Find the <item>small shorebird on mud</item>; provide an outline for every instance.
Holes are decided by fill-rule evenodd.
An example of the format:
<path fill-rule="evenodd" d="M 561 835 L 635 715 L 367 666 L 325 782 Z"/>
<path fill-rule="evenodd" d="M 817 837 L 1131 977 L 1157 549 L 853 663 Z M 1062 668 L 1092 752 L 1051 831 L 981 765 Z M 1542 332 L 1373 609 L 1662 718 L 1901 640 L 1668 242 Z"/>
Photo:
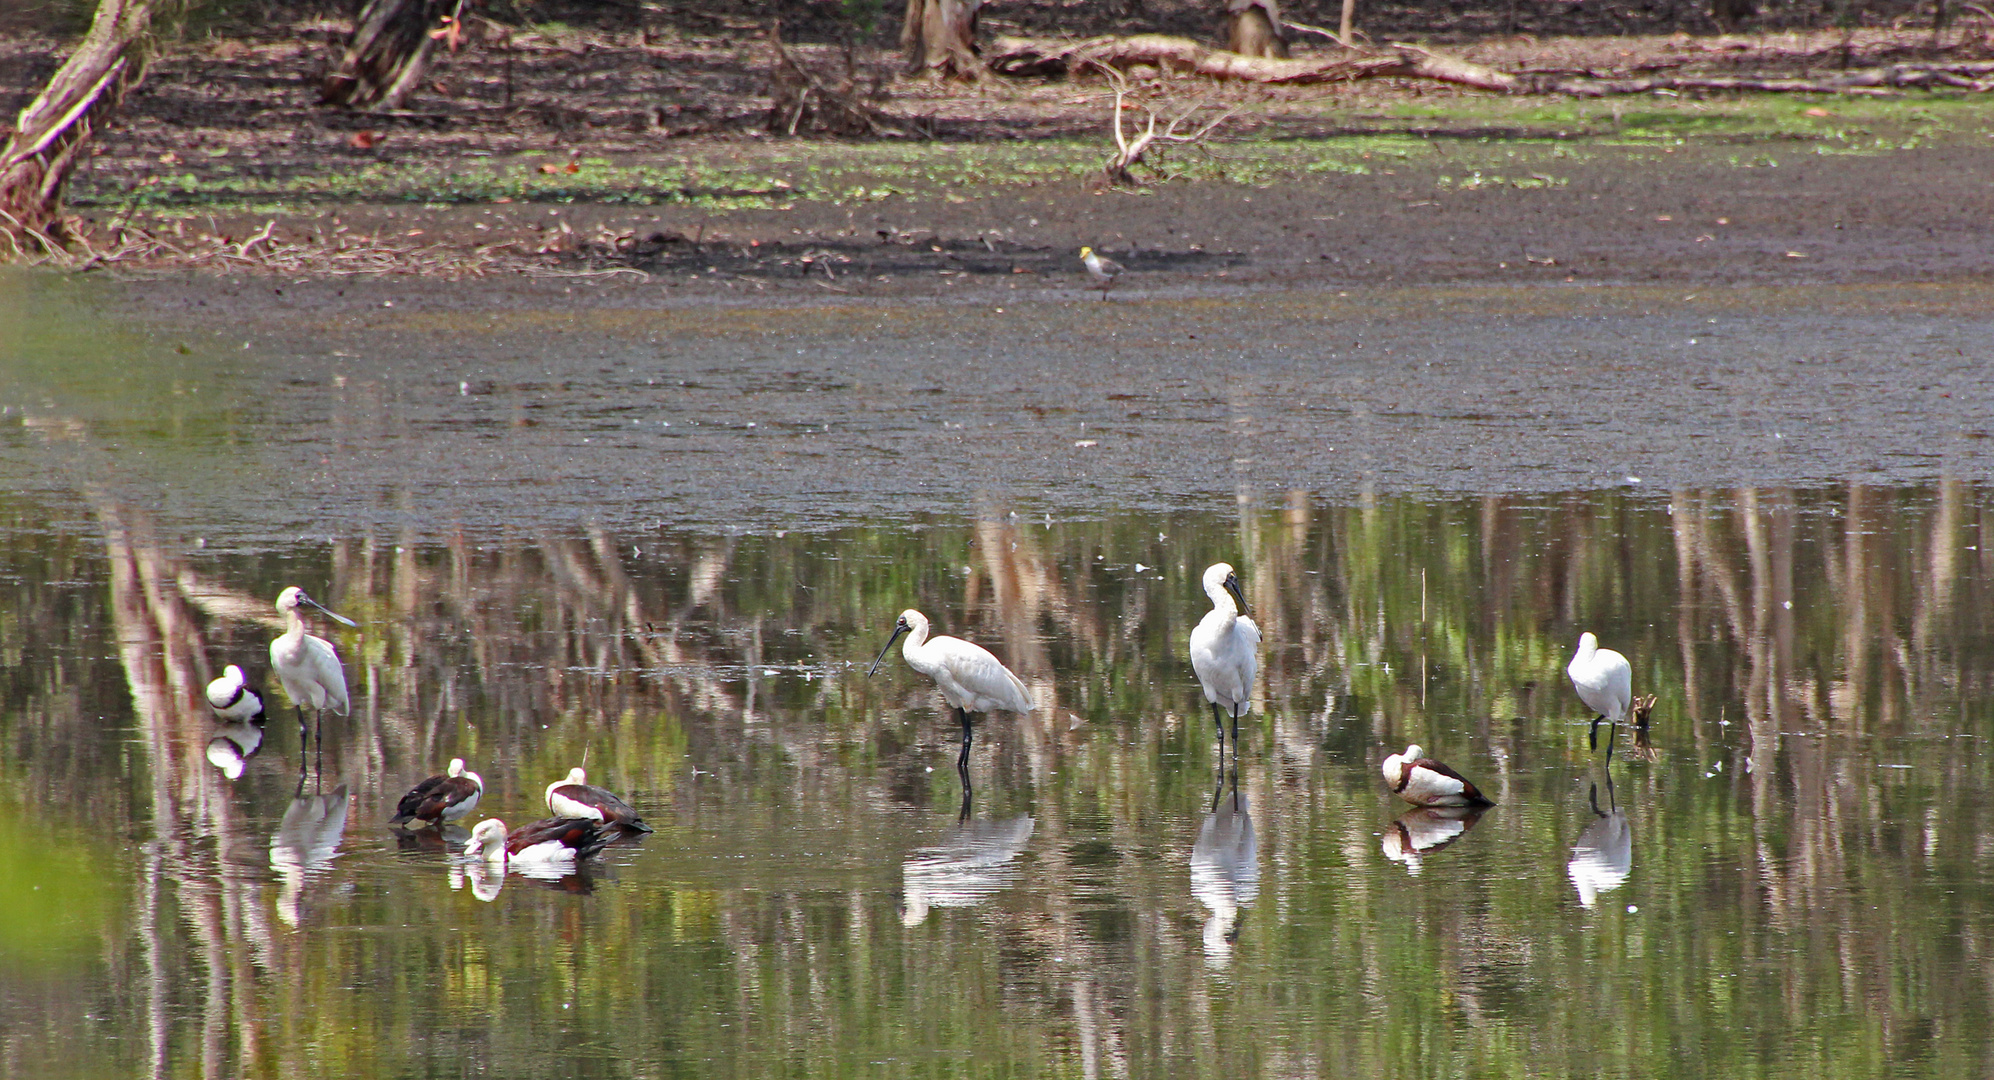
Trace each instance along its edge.
<path fill-rule="evenodd" d="M 1103 301 L 1107 298 L 1108 292 L 1118 277 L 1124 272 L 1124 268 L 1118 262 L 1097 253 L 1089 246 L 1083 246 L 1080 250 L 1080 255 L 1090 278 L 1101 285 Z"/>

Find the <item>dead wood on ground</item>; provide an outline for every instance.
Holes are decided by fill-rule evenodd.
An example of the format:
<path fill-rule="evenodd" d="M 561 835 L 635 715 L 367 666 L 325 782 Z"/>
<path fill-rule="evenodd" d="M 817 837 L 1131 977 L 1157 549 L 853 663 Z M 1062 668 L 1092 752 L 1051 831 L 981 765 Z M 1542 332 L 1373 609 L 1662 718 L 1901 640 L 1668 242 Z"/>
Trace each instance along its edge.
<path fill-rule="evenodd" d="M 771 103 L 766 126 L 771 133 L 793 136 L 803 133 L 820 133 L 846 137 L 911 135 L 909 124 L 871 104 L 882 96 L 883 80 L 876 75 L 868 85 L 861 85 L 854 56 L 848 47 L 845 56 L 845 70 L 842 76 L 826 76 L 812 71 L 781 42 L 779 21 L 769 28 L 769 42 L 775 58 L 771 75 Z"/>
<path fill-rule="evenodd" d="M 1203 102 L 1198 103 L 1171 119 L 1159 130 L 1160 113 L 1146 105 L 1142 106 L 1147 115 L 1147 129 L 1132 138 L 1124 133 L 1122 119 L 1128 94 L 1127 80 L 1114 69 L 1103 66 L 1099 69 L 1110 79 L 1115 91 L 1115 100 L 1112 107 L 1112 131 L 1117 149 L 1103 168 L 1103 179 L 1108 185 L 1133 186 L 1138 183 L 1131 171 L 1133 167 L 1144 162 L 1145 155 L 1159 142 L 1189 145 L 1202 140 L 1233 114 L 1233 109 L 1222 110 L 1216 116 L 1189 133 L 1179 134 L 1179 128 L 1192 121 L 1206 108 Z"/>
<path fill-rule="evenodd" d="M 1008 75 L 1047 75 L 1072 73 L 1091 68 L 1112 68 L 1123 72 L 1139 66 L 1218 79 L 1277 85 L 1307 85 L 1379 77 L 1427 78 L 1484 89 L 1506 91 L 1515 88 L 1516 76 L 1412 45 L 1395 43 L 1386 51 L 1359 51 L 1330 58 L 1283 59 L 1245 56 L 1225 50 L 1212 49 L 1188 38 L 1163 35 L 1138 35 L 1063 42 L 1010 38 L 1000 39 L 990 62 L 991 70 Z"/>
<path fill-rule="evenodd" d="M 1994 62 L 1977 61 L 1947 64 L 1901 64 L 1855 70 L 1824 78 L 1767 78 L 1680 75 L 1619 79 L 1566 76 L 1562 73 L 1511 73 L 1407 43 L 1393 43 L 1382 48 L 1350 48 L 1330 56 L 1286 59 L 1247 56 L 1208 47 L 1187 38 L 1162 35 L 1137 35 L 1069 41 L 1002 38 L 989 60 L 991 71 L 1010 76 L 1061 76 L 1099 69 L 1125 73 L 1145 67 L 1169 74 L 1272 85 L 1307 85 L 1381 78 L 1426 79 L 1497 92 L 1597 96 L 1671 92 L 1760 92 L 1878 95 L 1909 89 L 1954 89 L 1976 92 L 1994 91 Z"/>

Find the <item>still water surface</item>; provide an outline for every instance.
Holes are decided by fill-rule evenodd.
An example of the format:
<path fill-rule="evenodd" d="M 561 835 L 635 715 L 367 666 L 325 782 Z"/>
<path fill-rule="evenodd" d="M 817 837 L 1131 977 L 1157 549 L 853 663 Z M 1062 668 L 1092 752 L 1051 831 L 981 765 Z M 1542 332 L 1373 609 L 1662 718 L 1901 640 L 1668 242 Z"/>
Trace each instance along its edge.
<path fill-rule="evenodd" d="M 1655 1076 L 1984 1075 L 1993 1067 L 1994 814 L 1994 549 L 1987 487 L 1969 480 L 1343 497 L 1244 483 L 1219 506 L 1062 512 L 1001 497 L 799 527 L 525 521 L 462 528 L 417 506 L 390 525 L 277 541 L 296 509 L 197 522 L 156 484 L 163 455 L 225 468 L 224 446 L 287 445 L 309 468 L 362 435 L 286 429 L 282 415 L 243 416 L 233 429 L 148 427 L 147 414 L 43 373 L 24 422 L 0 440 L 12 492 L 0 511 L 0 1074 L 28 1076 Z M 479 873 L 384 825 L 398 794 L 458 755 L 486 778 L 485 811 L 517 823 L 542 816 L 542 789 L 580 762 L 659 828 L 555 882 Z M 355 696 L 351 717 L 328 717 L 323 762 L 308 759 L 280 692 L 261 748 L 233 782 L 208 760 L 216 729 L 198 692 L 225 663 L 263 669 L 279 589 L 300 583 L 361 626 L 315 628 L 338 642 Z M 1205 564 L 1237 564 L 1266 638 L 1262 682 L 1233 776 L 1222 776 L 1186 652 Z M 901 607 L 997 651 L 1032 687 L 1037 713 L 980 717 L 969 804 L 954 768 L 956 729 L 933 687 L 898 660 L 863 676 Z M 1583 629 L 1631 657 L 1637 692 L 1658 695 L 1652 730 L 1603 767 L 1562 667 Z M 1386 794 L 1376 763 L 1414 740 L 1497 799 L 1479 818 L 1410 813 Z M 732 495 L 794 498 L 831 474 L 820 464 Z"/>
<path fill-rule="evenodd" d="M 1305 501 L 1226 516 L 968 523 L 726 538 L 677 534 L 397 545 L 381 537 L 220 558 L 161 543 L 134 508 L 107 505 L 96 536 L 37 533 L 34 505 L 8 506 L 4 801 L 0 800 L 5 1052 L 15 1075 L 203 1074 L 970 1075 L 1657 1075 L 1983 1072 L 1989 1061 L 1989 574 L 1980 491 L 1947 487 L 1330 505 Z M 559 882 L 468 875 L 439 847 L 385 827 L 397 794 L 455 754 L 485 775 L 485 809 L 518 822 L 540 816 L 541 789 L 578 761 L 645 811 L 660 831 Z M 305 774 L 286 706 L 236 783 L 206 759 L 214 727 L 196 693 L 222 662 L 255 662 L 272 633 L 266 599 L 290 581 L 312 581 L 362 628 L 337 635 L 356 691 L 354 715 L 330 721 L 324 765 Z M 1009 659 L 1044 705 L 1032 718 L 984 717 L 963 823 L 951 720 L 930 686 L 900 665 L 862 677 L 898 606 L 912 602 Z M 1236 783 L 1218 787 L 1211 736 L 1185 656 L 1205 560 L 1239 560 L 1268 640 L 1261 706 L 1246 726 Z M 1561 668 L 1581 626 L 1629 654 L 1639 690 L 1659 694 L 1651 740 L 1602 769 Z M 1374 764 L 1411 739 L 1465 771 L 1499 802 L 1476 821 L 1407 814 L 1385 794 Z"/>

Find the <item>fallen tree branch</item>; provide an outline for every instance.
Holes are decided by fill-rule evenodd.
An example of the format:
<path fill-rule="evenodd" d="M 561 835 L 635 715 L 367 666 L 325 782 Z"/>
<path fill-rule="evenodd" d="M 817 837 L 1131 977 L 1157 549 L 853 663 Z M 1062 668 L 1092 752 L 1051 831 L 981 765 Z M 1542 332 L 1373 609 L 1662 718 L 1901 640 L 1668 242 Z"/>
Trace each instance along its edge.
<path fill-rule="evenodd" d="M 1524 79 L 1519 88 L 1525 92 L 1550 93 L 1590 97 L 1674 91 L 1808 93 L 1880 96 L 1906 89 L 1928 89 L 1942 86 L 1977 92 L 1994 91 L 1994 77 L 1973 78 L 1977 75 L 1994 76 L 1994 63 L 1966 63 L 1951 65 L 1902 65 L 1854 71 L 1824 79 L 1663 76 L 1634 79 Z"/>
<path fill-rule="evenodd" d="M 1994 62 L 1979 61 L 1948 64 L 1901 64 L 1852 71 L 1825 78 L 1765 78 L 1681 75 L 1634 78 L 1574 78 L 1552 73 L 1512 74 L 1406 42 L 1394 42 L 1382 50 L 1351 48 L 1335 57 L 1288 59 L 1250 57 L 1204 46 L 1191 39 L 1164 35 L 1138 35 L 1069 41 L 999 38 L 989 69 L 1007 76 L 1069 76 L 1089 69 L 1127 74 L 1133 67 L 1152 67 L 1166 73 L 1272 85 L 1311 85 L 1380 77 L 1426 79 L 1497 92 L 1551 94 L 1588 97 L 1667 92 L 1756 92 L 1885 95 L 1908 89 L 1952 88 L 1974 92 L 1994 92 Z M 1318 27 L 1298 27 L 1332 37 Z"/>
<path fill-rule="evenodd" d="M 1127 93 L 1126 78 L 1112 67 L 1100 65 L 1099 69 L 1113 84 L 1116 99 L 1112 108 L 1112 131 L 1118 150 L 1104 167 L 1103 178 L 1110 185 L 1135 185 L 1136 181 L 1130 170 L 1143 160 L 1144 156 L 1157 141 L 1191 144 L 1202 140 L 1233 114 L 1233 109 L 1223 110 L 1214 118 L 1190 134 L 1178 134 L 1178 128 L 1204 108 L 1205 104 L 1201 101 L 1168 122 L 1160 132 L 1157 126 L 1160 115 L 1147 105 L 1143 106 L 1148 118 L 1146 130 L 1132 140 L 1124 135 L 1121 118 Z"/>
<path fill-rule="evenodd" d="M 1140 65 L 1211 78 L 1274 85 L 1307 85 L 1379 77 L 1425 78 L 1490 90 L 1509 91 L 1518 83 L 1515 76 L 1417 46 L 1395 43 L 1388 52 L 1365 52 L 1329 59 L 1282 59 L 1247 56 L 1207 47 L 1187 38 L 1164 35 L 1137 35 L 1123 38 L 1109 37 L 1073 42 L 1053 42 L 1012 38 L 999 39 L 989 67 L 1005 76 L 1071 74 L 1092 67 L 1122 71 Z"/>

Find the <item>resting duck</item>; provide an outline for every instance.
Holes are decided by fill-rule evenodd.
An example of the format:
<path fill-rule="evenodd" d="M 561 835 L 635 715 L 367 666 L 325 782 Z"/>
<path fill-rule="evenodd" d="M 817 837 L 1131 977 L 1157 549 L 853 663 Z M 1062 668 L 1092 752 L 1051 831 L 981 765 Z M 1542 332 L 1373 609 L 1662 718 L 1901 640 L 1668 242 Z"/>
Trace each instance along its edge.
<path fill-rule="evenodd" d="M 480 801 L 483 790 L 482 778 L 476 773 L 466 769 L 463 759 L 453 757 L 445 774 L 432 776 L 419 783 L 401 798 L 395 816 L 389 820 L 391 825 L 400 825 L 411 820 L 419 820 L 423 825 L 442 825 L 454 822 L 470 814 Z"/>
<path fill-rule="evenodd" d="M 502 819 L 486 819 L 475 826 L 463 850 L 465 855 L 504 865 L 529 865 L 568 864 L 594 854 L 608 843 L 609 839 L 593 820 L 573 818 L 548 818 L 509 832 Z"/>
<path fill-rule="evenodd" d="M 206 688 L 206 698 L 217 718 L 225 724 L 244 723 L 262 725 L 267 719 L 261 696 L 248 685 L 244 672 L 239 666 L 231 664 L 226 667 L 222 676 L 211 681 Z"/>
<path fill-rule="evenodd" d="M 599 824 L 642 833 L 655 832 L 628 803 L 608 790 L 588 784 L 585 770 L 579 766 L 573 768 L 565 779 L 549 785 L 546 790 L 546 800 L 550 812 L 557 817 L 593 820 Z"/>
<path fill-rule="evenodd" d="M 1382 772 L 1393 793 L 1417 806 L 1473 806 L 1494 804 L 1471 783 L 1447 765 L 1422 756 L 1422 748 L 1413 743 L 1401 754 L 1389 755 L 1382 764 Z"/>

